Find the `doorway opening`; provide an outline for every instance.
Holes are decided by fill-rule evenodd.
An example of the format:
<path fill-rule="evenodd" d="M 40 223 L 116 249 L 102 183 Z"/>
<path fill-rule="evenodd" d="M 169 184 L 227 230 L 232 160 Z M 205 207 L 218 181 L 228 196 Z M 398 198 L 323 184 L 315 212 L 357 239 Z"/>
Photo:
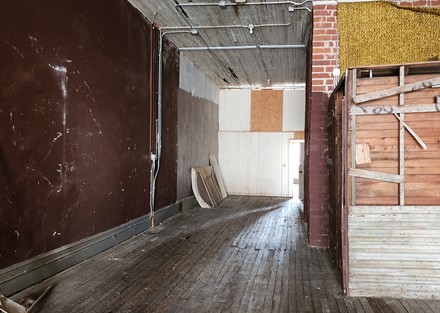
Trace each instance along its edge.
<path fill-rule="evenodd" d="M 289 193 L 294 199 L 298 199 L 303 200 L 304 196 L 304 140 L 300 140 L 290 139 L 289 142 Z"/>

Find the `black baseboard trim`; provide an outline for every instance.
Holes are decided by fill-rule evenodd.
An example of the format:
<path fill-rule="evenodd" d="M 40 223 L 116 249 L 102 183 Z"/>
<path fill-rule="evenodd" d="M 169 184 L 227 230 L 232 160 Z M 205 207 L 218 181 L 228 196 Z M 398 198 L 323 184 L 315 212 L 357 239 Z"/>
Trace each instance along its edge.
<path fill-rule="evenodd" d="M 150 228 L 151 222 L 148 214 L 111 229 L 71 244 L 67 245 L 4 269 L 0 270 L 0 288 L 3 294 L 7 296 L 11 295 L 32 285 L 50 277 L 96 255 L 125 241 L 145 231 Z M 179 213 L 189 203 L 194 203 L 192 196 L 155 212 L 155 223 L 158 224 L 167 219 Z"/>

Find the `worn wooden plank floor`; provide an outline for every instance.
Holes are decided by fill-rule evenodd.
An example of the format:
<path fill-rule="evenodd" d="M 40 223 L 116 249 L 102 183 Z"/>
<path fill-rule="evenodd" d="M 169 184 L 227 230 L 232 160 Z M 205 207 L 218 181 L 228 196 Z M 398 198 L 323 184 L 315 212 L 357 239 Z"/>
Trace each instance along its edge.
<path fill-rule="evenodd" d="M 225 200 L 217 209 L 192 208 L 166 221 L 161 225 L 60 274 L 41 284 L 20 293 L 18 299 L 53 282 L 58 284 L 43 304 L 40 312 L 92 312 L 96 313 L 137 312 L 263 312 L 367 312 L 381 313 L 440 312 L 440 301 L 430 301 L 360 298 L 346 297 L 342 295 L 339 275 L 330 260 L 327 249 L 310 249 L 306 243 L 305 227 L 301 221 L 300 212 L 301 202 L 276 198 L 232 196 Z"/>

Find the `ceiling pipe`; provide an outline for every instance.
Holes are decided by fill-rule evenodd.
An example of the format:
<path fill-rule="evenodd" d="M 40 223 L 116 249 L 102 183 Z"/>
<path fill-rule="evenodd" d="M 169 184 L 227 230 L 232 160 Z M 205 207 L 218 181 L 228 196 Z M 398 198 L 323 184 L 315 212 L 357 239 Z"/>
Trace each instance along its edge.
<path fill-rule="evenodd" d="M 217 3 L 188 3 L 176 4 L 175 7 L 189 7 L 212 6 L 217 6 L 223 8 L 230 6 L 241 6 L 264 5 L 289 5 L 294 6 L 294 9 L 299 9 L 306 10 L 310 12 L 311 12 L 311 9 L 306 7 L 297 7 L 309 2 L 313 2 L 313 0 L 306 0 L 302 2 L 287 1 L 283 1 L 263 2 L 257 2 L 235 3 L 226 3 L 226 1 L 220 1 Z"/>
<path fill-rule="evenodd" d="M 281 27 L 285 26 L 286 27 L 291 26 L 291 23 L 285 23 L 281 24 L 261 24 L 239 25 L 220 25 L 198 26 L 175 26 L 161 27 L 160 30 L 170 30 L 185 29 L 183 30 L 190 29 L 202 30 L 205 29 L 219 29 L 240 28 L 247 28 L 247 29 L 252 26 L 253 28 L 272 27 Z"/>
<path fill-rule="evenodd" d="M 226 50 L 239 50 L 260 49 L 302 49 L 306 47 L 304 44 L 288 45 L 259 45 L 237 46 L 216 46 L 194 47 L 182 47 L 178 49 L 181 51 L 205 51 Z"/>

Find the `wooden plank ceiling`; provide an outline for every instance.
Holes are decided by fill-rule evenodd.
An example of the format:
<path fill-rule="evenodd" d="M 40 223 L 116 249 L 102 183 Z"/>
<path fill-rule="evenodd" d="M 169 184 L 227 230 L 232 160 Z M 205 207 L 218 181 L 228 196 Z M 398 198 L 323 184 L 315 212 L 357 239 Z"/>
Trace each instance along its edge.
<path fill-rule="evenodd" d="M 248 4 L 252 2 L 262 3 L 262 0 L 248 0 L 246 5 L 228 6 L 222 7 L 218 4 L 223 1 L 209 0 L 129 0 L 148 20 L 156 24 L 165 31 L 172 32 L 179 29 L 168 29 L 180 27 L 197 29 L 199 35 L 192 35 L 190 31 L 183 33 L 170 33 L 166 35 L 177 47 L 182 49 L 181 53 L 193 62 L 221 88 L 242 87 L 287 87 L 300 85 L 305 83 L 305 74 L 306 48 L 260 49 L 184 51 L 186 47 L 207 47 L 282 45 L 306 45 L 308 38 L 311 12 L 303 8 L 311 9 L 310 0 L 302 4 L 288 3 L 253 5 Z M 178 7 L 178 4 L 199 4 L 212 2 L 213 6 L 186 6 Z M 212 29 L 206 29 L 202 26 L 226 26 L 228 25 L 243 26 Z M 267 0 L 263 2 L 289 2 Z M 249 25 L 254 25 L 251 33 Z M 226 4 L 235 3 L 227 0 Z"/>

